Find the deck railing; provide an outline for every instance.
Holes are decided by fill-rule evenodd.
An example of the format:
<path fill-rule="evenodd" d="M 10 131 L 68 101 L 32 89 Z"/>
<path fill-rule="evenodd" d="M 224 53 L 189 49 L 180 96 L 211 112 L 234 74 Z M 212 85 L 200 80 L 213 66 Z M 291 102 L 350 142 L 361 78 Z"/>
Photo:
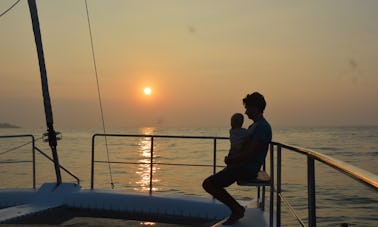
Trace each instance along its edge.
<path fill-rule="evenodd" d="M 0 161 L 1 164 L 8 163 L 6 164 L 13 163 L 11 164 L 18 163 L 28 163 L 32 162 L 32 186 L 35 190 L 36 186 L 36 174 L 35 155 L 35 140 L 34 136 L 29 134 L 24 134 L 26 135 L 6 135 L 0 136 L 0 139 L 6 139 L 25 138 L 30 138 L 30 142 L 24 143 L 18 146 L 12 148 L 5 151 L 1 151 L 0 154 L 1 155 L 12 152 L 18 149 L 27 145 L 31 144 L 32 160 L 33 161 L 27 160 L 17 160 L 9 162 L 10 161 Z"/>
<path fill-rule="evenodd" d="M 54 163 L 54 160 L 45 153 L 42 150 L 35 146 L 35 138 L 34 136 L 29 134 L 24 134 L 26 135 L 0 135 L 0 139 L 25 138 L 30 138 L 30 142 L 27 142 L 20 145 L 12 148 L 5 151 L 0 151 L 0 155 L 2 155 L 19 149 L 20 148 L 28 145 L 31 144 L 32 160 L 25 160 L 5 161 L 0 161 L 0 164 L 5 164 L 5 163 L 9 164 L 22 163 L 32 163 L 32 186 L 34 190 L 36 187 L 36 160 L 35 155 L 36 151 L 53 163 Z M 80 179 L 75 175 L 63 166 L 59 165 L 60 168 L 76 180 L 77 184 L 80 184 Z"/>
<path fill-rule="evenodd" d="M 165 165 L 198 166 L 204 166 L 213 167 L 213 173 L 215 173 L 217 167 L 225 167 L 222 165 L 218 165 L 216 161 L 217 159 L 217 140 L 228 140 L 228 137 L 193 136 L 181 136 L 159 135 L 129 134 L 94 134 L 92 138 L 91 180 L 91 189 L 94 189 L 94 164 L 99 163 L 136 164 L 140 164 L 140 162 L 100 161 L 95 159 L 95 139 L 98 137 L 139 137 L 150 138 L 150 163 L 145 163 L 150 165 L 149 193 L 152 193 L 153 183 L 153 173 L 152 168 L 154 164 Z M 316 196 L 315 165 L 315 161 L 321 162 L 333 168 L 365 185 L 372 188 L 376 191 L 378 191 L 378 177 L 374 174 L 368 172 L 336 159 L 311 150 L 276 142 L 270 142 L 270 172 L 274 187 L 270 188 L 271 192 L 270 197 L 271 203 L 270 212 L 273 212 L 273 195 L 276 191 L 276 226 L 281 226 L 281 202 L 283 201 L 288 208 L 292 215 L 296 218 L 300 225 L 305 226 L 305 224 L 290 205 L 282 192 L 282 149 L 307 156 L 307 172 L 308 206 L 308 223 L 310 227 L 316 226 Z M 213 145 L 213 161 L 212 165 L 175 164 L 169 163 L 154 162 L 154 144 L 155 138 L 188 139 L 199 139 L 212 141 Z M 272 226 L 273 222 L 272 216 L 271 215 L 270 226 Z M 265 187 L 263 187 L 263 198 L 265 195 Z M 274 153 L 275 155 L 276 163 L 274 165 Z M 276 172 L 275 170 L 274 166 L 276 166 Z"/>
<path fill-rule="evenodd" d="M 378 193 L 378 176 L 367 171 L 361 169 L 354 166 L 331 157 L 309 149 L 293 146 L 281 143 L 273 142 L 272 141 L 272 145 L 276 146 L 277 160 L 277 187 L 276 191 L 277 199 L 277 213 L 280 213 L 281 205 L 281 200 L 283 200 L 288 207 L 291 212 L 297 219 L 299 223 L 303 226 L 305 226 L 304 223 L 289 204 L 287 200 L 284 196 L 282 192 L 281 183 L 281 177 L 282 173 L 281 168 L 281 154 L 283 149 L 307 156 L 307 179 L 308 201 L 308 222 L 310 227 L 316 227 L 316 196 L 315 165 L 315 161 L 318 161 L 337 170 L 342 173 L 373 189 Z M 280 223 L 280 220 L 277 220 L 277 223 Z M 280 218 L 278 215 L 276 219 Z"/>
<path fill-rule="evenodd" d="M 222 137 L 200 136 L 187 136 L 155 135 L 133 134 L 94 134 L 92 137 L 92 148 L 91 171 L 91 189 L 95 188 L 94 187 L 94 163 L 108 163 L 107 161 L 101 161 L 95 160 L 95 141 L 96 137 L 119 137 L 150 138 L 150 162 L 144 164 L 150 164 L 150 169 L 149 184 L 150 182 L 149 192 L 152 193 L 153 172 L 153 168 L 152 168 L 154 164 L 164 165 L 187 166 L 192 166 L 213 167 L 213 173 L 215 173 L 217 167 L 225 167 L 221 165 L 217 165 L 216 161 L 217 147 L 217 140 L 227 140 L 227 137 Z M 184 164 L 162 163 L 163 162 L 155 163 L 154 160 L 154 138 L 160 138 L 183 139 L 197 139 L 213 141 L 213 164 L 202 165 L 200 164 Z M 109 161 L 109 163 L 127 164 L 142 164 L 139 162 L 127 162 Z"/>

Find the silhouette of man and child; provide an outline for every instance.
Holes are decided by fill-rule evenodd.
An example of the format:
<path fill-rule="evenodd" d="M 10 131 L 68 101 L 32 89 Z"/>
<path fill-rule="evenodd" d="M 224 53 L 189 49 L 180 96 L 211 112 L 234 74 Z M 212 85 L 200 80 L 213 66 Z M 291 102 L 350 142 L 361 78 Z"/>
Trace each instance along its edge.
<path fill-rule="evenodd" d="M 243 104 L 245 109 L 245 114 L 254 122 L 246 129 L 242 127 L 244 119 L 243 115 L 239 113 L 234 114 L 231 118 L 230 141 L 230 151 L 224 160 L 227 165 L 225 168 L 215 174 L 210 176 L 204 180 L 202 185 L 205 190 L 215 198 L 226 205 L 231 211 L 231 215 L 222 225 L 231 225 L 235 223 L 244 216 L 245 209 L 224 189 L 237 181 L 251 181 L 255 179 L 265 159 L 268 149 L 269 144 L 272 138 L 272 131 L 270 125 L 263 115 L 266 105 L 264 96 L 257 92 L 255 92 L 246 96 L 243 100 Z"/>

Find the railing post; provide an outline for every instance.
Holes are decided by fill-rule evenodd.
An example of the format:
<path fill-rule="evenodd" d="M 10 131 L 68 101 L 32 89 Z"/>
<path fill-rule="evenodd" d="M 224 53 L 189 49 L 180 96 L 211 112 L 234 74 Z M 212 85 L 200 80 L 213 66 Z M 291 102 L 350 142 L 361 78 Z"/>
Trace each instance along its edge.
<path fill-rule="evenodd" d="M 151 140 L 150 155 L 150 178 L 149 193 L 151 196 L 152 192 L 152 186 L 153 170 L 153 150 L 154 142 L 154 138 L 152 135 Z"/>
<path fill-rule="evenodd" d="M 217 173 L 216 172 L 216 153 L 217 145 L 216 147 L 217 139 L 215 138 L 214 137 L 214 141 L 213 146 L 214 144 L 213 148 L 214 146 L 213 151 L 213 174 Z"/>
<path fill-rule="evenodd" d="M 307 176 L 308 184 L 308 213 L 309 227 L 315 227 L 316 225 L 316 210 L 315 191 L 315 170 L 314 159 L 308 156 L 307 157 L 307 164 L 308 178 Z"/>
<path fill-rule="evenodd" d="M 281 196 L 280 198 L 281 190 L 281 145 L 277 145 L 277 195 L 276 214 L 276 226 L 281 226 Z"/>
<path fill-rule="evenodd" d="M 273 210 L 274 202 L 274 146 L 271 142 L 270 145 L 270 174 L 271 178 L 270 193 L 270 200 L 269 217 L 269 226 L 272 227 L 273 225 Z"/>
<path fill-rule="evenodd" d="M 92 146 L 91 150 L 92 154 L 90 155 L 92 155 L 91 160 L 91 189 L 95 188 L 94 187 L 94 148 L 95 138 L 96 134 L 92 136 Z"/>
<path fill-rule="evenodd" d="M 35 143 L 34 136 L 32 136 L 32 155 L 33 165 L 32 163 L 33 167 L 32 165 L 33 171 L 32 169 L 33 173 L 33 189 L 36 189 L 36 167 L 35 160 L 36 162 L 35 157 Z"/>

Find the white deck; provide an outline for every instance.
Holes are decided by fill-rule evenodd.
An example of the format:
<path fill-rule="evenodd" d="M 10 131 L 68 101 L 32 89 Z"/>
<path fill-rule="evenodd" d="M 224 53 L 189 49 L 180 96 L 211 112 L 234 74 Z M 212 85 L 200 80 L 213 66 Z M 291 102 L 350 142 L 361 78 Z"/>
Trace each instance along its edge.
<path fill-rule="evenodd" d="M 237 227 L 257 227 L 268 226 L 268 221 L 267 223 L 265 216 L 264 218 L 264 213 L 261 209 L 255 208 L 247 208 L 245 212 L 245 216 L 237 222 L 230 226 Z M 224 226 L 221 224 L 227 220 L 227 218 L 226 218 L 211 226 L 213 227 L 217 227 Z"/>
<path fill-rule="evenodd" d="M 6 200 L 16 202 L 21 205 L 12 206 L 4 209 L 0 209 L 0 223 L 21 218 L 25 216 L 40 213 L 52 208 L 58 207 L 63 205 L 65 200 L 74 192 L 80 190 L 80 187 L 74 184 L 62 184 L 57 188 L 54 183 L 47 183 L 42 186 L 38 191 L 20 190 L 19 191 L 13 190 L 8 190 L 0 191 L 0 199 L 3 200 L 3 207 Z"/>
<path fill-rule="evenodd" d="M 0 201 L 2 201 L 2 206 L 12 206 L 0 210 L 0 223 L 5 223 L 15 221 L 24 217 L 42 213 L 57 207 L 66 207 L 89 211 L 99 211 L 114 212 L 115 214 L 132 213 L 141 213 L 147 217 L 168 217 L 187 219 L 197 218 L 207 220 L 219 220 L 226 219 L 230 213 L 228 208 L 210 198 L 206 198 L 191 196 L 154 193 L 150 195 L 143 193 L 121 191 L 109 190 L 95 190 L 81 189 L 78 185 L 67 183 L 62 184 L 56 188 L 54 183 L 46 183 L 38 191 L 32 190 L 0 190 Z M 233 226 L 266 226 L 263 211 L 257 208 L 246 208 L 245 217 Z M 222 226 L 220 222 L 213 226 Z M 4 204 L 8 201 L 14 204 Z M 17 200 L 17 204 L 13 203 Z"/>

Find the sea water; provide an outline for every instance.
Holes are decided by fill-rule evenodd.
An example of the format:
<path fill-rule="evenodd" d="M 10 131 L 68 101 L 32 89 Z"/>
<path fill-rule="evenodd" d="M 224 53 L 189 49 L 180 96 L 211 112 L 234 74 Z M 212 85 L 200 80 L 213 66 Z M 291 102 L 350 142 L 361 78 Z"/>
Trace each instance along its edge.
<path fill-rule="evenodd" d="M 157 192 L 207 196 L 201 186 L 203 179 L 213 173 L 214 139 L 188 139 L 154 138 L 153 145 L 154 163 L 152 170 L 150 169 L 151 139 L 147 137 L 107 137 L 107 141 L 102 137 L 96 137 L 95 149 L 94 182 L 94 188 L 110 188 L 113 181 L 116 190 L 127 190 L 140 191 L 148 193 L 150 189 L 150 176 L 152 171 L 152 192 Z M 322 163 L 316 162 L 316 212 L 318 226 L 338 226 L 342 223 L 348 223 L 352 226 L 378 226 L 378 201 L 377 192 L 357 182 Z M 333 157 L 378 175 L 377 163 L 378 149 L 378 127 L 374 126 L 366 127 L 287 127 L 273 128 L 273 141 L 307 148 Z M 18 187 L 32 187 L 32 153 L 28 138 L 0 139 L 0 188 Z M 80 179 L 80 183 L 83 188 L 89 188 L 91 179 L 91 142 L 93 133 L 101 133 L 103 130 L 85 129 L 63 129 L 62 140 L 58 141 L 58 150 L 60 163 Z M 284 149 L 282 155 L 282 191 L 298 215 L 307 223 L 307 218 L 306 157 Z M 228 137 L 228 128 L 163 128 L 145 127 L 134 129 L 108 129 L 107 133 L 126 134 L 169 135 L 192 136 L 215 136 Z M 36 157 L 36 187 L 47 181 L 55 181 L 53 164 L 37 152 Z M 51 157 L 48 145 L 40 138 L 45 130 L 9 129 L 0 129 L 0 135 L 32 134 L 37 138 L 36 146 Z M 227 190 L 240 201 L 247 201 L 257 196 L 255 188 L 233 185 Z M 223 160 L 229 149 L 229 140 L 216 140 L 216 165 L 224 165 Z M 298 223 L 282 204 L 282 223 L 286 226 L 298 226 Z M 62 171 L 63 181 L 75 182 L 75 178 Z M 223 167 L 217 167 L 218 171 Z M 109 166 L 108 161 L 112 162 Z"/>

